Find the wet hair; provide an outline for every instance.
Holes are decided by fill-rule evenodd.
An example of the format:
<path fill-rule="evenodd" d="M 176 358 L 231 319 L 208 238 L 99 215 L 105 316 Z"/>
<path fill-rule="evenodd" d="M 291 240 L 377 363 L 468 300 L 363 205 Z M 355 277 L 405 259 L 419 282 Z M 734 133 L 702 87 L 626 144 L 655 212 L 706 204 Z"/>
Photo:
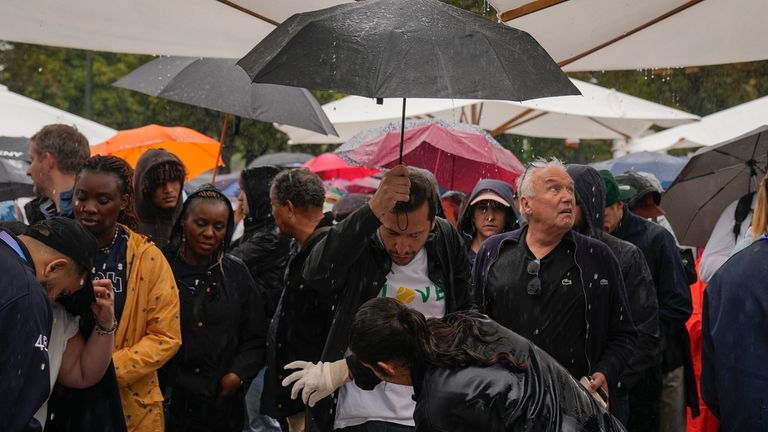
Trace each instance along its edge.
<path fill-rule="evenodd" d="M 170 182 L 178 182 L 183 185 L 186 174 L 186 168 L 180 162 L 173 160 L 169 160 L 157 164 L 150 168 L 145 175 L 143 183 L 141 187 L 142 194 L 145 200 L 151 201 L 153 195 L 158 187 Z"/>
<path fill-rule="evenodd" d="M 322 208 L 325 200 L 325 190 L 321 179 L 314 173 L 308 169 L 304 168 L 298 168 L 279 172 L 272 181 L 271 190 L 274 191 L 275 197 L 278 202 L 283 203 L 290 201 L 294 207 L 302 209 L 311 208 Z"/>
<path fill-rule="evenodd" d="M 206 184 L 189 196 L 184 206 L 178 222 L 180 227 L 182 221 L 186 219 L 193 208 L 204 202 L 215 203 L 222 203 L 229 214 L 227 217 L 227 224 L 225 237 L 222 241 L 215 253 L 215 261 L 219 266 L 223 273 L 223 261 L 224 255 L 229 246 L 233 228 L 230 223 L 233 219 L 232 208 L 228 199 L 224 194 L 210 185 Z M 178 255 L 183 254 L 185 245 L 178 248 Z M 181 227 L 182 236 L 186 235 Z"/>
<path fill-rule="evenodd" d="M 536 172 L 546 168 L 555 167 L 560 169 L 567 174 L 567 169 L 562 161 L 554 157 L 549 160 L 541 158 L 530 162 L 524 174 L 519 178 L 517 186 L 519 197 L 527 196 L 528 197 L 533 197 L 535 193 L 533 185 L 533 178 Z"/>
<path fill-rule="evenodd" d="M 378 362 L 389 361 L 397 361 L 410 368 L 422 362 L 431 367 L 442 368 L 462 368 L 470 366 L 487 366 L 502 362 L 514 367 L 519 367 L 518 362 L 511 353 L 503 352 L 488 356 L 472 347 L 481 344 L 495 343 L 499 339 L 480 328 L 472 317 L 459 313 L 454 313 L 443 319 L 430 318 L 426 319 L 423 314 L 391 298 L 374 298 L 362 305 L 356 314 L 351 328 L 349 348 L 359 360 L 376 368 L 382 374 L 382 369 L 376 367 Z"/>
<path fill-rule="evenodd" d="M 433 221 L 437 213 L 437 207 L 439 200 L 434 186 L 428 177 L 417 170 L 409 168 L 409 172 L 408 176 L 410 181 L 409 202 L 399 201 L 395 206 L 394 211 L 400 213 L 407 213 L 416 210 L 426 202 L 428 206 L 428 220 Z"/>
<path fill-rule="evenodd" d="M 761 180 L 759 189 L 757 193 L 758 197 L 757 202 L 753 211 L 752 224 L 752 239 L 755 240 L 764 234 L 768 232 L 768 173 Z"/>
<path fill-rule="evenodd" d="M 57 167 L 63 174 L 75 174 L 90 155 L 90 148 L 87 138 L 74 127 L 63 124 L 51 124 L 45 126 L 31 137 L 30 140 L 34 145 L 34 150 L 39 155 L 47 152 L 52 154 L 57 163 Z"/>
<path fill-rule="evenodd" d="M 116 156 L 107 156 L 97 155 L 87 159 L 77 173 L 77 178 L 85 171 L 107 173 L 114 175 L 118 181 L 118 187 L 121 194 L 127 196 L 127 204 L 120 212 L 118 218 L 118 222 L 128 227 L 132 230 L 136 229 L 138 220 L 134 208 L 135 202 L 133 184 L 133 177 L 134 171 L 126 161 Z"/>

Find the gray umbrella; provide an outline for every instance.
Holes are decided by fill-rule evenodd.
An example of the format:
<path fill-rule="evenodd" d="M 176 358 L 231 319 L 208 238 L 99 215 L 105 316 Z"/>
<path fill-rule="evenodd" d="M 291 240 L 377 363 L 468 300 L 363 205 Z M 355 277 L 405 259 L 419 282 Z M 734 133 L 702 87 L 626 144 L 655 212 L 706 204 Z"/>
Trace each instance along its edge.
<path fill-rule="evenodd" d="M 24 196 L 33 196 L 32 180 L 26 174 L 29 164 L 28 147 L 29 149 L 29 139 L 22 137 L 0 137 L 0 201 L 9 200 Z"/>
<path fill-rule="evenodd" d="M 307 89 L 269 84 L 253 84 L 241 68 L 237 67 L 234 60 L 181 57 L 161 57 L 143 65 L 114 83 L 115 86 L 137 91 L 149 95 L 262 121 L 286 124 L 324 134 L 338 135 L 317 101 Z"/>
<path fill-rule="evenodd" d="M 247 167 L 251 168 L 263 166 L 275 166 L 281 168 L 291 168 L 300 167 L 314 156 L 309 154 L 297 152 L 277 152 L 265 154 L 253 160 Z"/>
<path fill-rule="evenodd" d="M 727 206 L 747 193 L 757 189 L 757 185 L 765 173 L 768 160 L 768 126 L 763 126 L 743 136 L 712 147 L 703 148 L 694 154 L 670 187 L 663 195 L 661 204 L 676 234 L 680 245 L 704 247 L 719 217 Z"/>

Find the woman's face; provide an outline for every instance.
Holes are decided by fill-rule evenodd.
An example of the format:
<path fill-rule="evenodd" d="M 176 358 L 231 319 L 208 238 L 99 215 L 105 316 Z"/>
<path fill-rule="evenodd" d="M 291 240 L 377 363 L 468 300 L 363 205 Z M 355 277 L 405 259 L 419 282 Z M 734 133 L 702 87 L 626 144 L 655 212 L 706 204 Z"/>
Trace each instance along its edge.
<path fill-rule="evenodd" d="M 195 200 L 190 206 L 182 222 L 182 228 L 185 234 L 186 242 L 185 254 L 190 264 L 199 265 L 204 265 L 209 263 L 212 256 L 219 248 L 225 238 L 229 213 L 229 208 L 224 202 L 212 200 Z"/>
<path fill-rule="evenodd" d="M 128 196 L 121 193 L 119 179 L 115 174 L 96 171 L 84 171 L 77 177 L 74 189 L 74 215 L 76 220 L 96 237 L 100 246 L 107 244 L 111 241 L 120 212 L 127 204 Z"/>

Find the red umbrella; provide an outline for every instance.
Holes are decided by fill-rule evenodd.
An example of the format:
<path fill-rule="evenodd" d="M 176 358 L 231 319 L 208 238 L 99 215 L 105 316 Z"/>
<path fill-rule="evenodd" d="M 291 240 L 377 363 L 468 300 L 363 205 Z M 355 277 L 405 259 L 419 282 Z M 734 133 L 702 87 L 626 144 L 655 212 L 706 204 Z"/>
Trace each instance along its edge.
<path fill-rule="evenodd" d="M 341 179 L 350 180 L 369 176 L 379 172 L 377 169 L 372 169 L 364 167 L 351 165 L 337 155 L 332 153 L 324 153 L 307 161 L 304 166 L 317 174 L 322 180 Z"/>
<path fill-rule="evenodd" d="M 512 184 L 524 171 L 524 167 L 512 153 L 504 148 L 486 132 L 480 128 L 464 124 L 451 124 L 441 121 L 417 121 L 406 123 L 406 130 L 404 135 L 403 164 L 427 169 L 435 175 L 439 185 L 445 188 L 469 193 L 480 179 L 499 179 Z M 393 167 L 398 164 L 400 136 L 399 125 L 391 125 L 384 128 L 364 132 L 356 136 L 335 151 L 349 161 L 368 167 Z"/>

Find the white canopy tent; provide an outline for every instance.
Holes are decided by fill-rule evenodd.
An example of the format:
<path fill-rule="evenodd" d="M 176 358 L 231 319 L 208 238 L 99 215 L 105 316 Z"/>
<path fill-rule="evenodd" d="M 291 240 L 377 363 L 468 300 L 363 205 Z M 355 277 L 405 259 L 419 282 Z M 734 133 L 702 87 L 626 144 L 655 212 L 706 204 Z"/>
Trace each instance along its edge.
<path fill-rule="evenodd" d="M 715 145 L 743 135 L 763 125 L 768 124 L 768 96 L 767 96 L 703 117 L 698 123 L 679 126 L 643 137 L 630 140 L 626 148 L 627 152 L 652 151 L 664 151 L 677 148 L 688 148 Z"/>
<path fill-rule="evenodd" d="M 327 7 L 344 2 L 337 0 L 134 0 L 129 1 L 107 0 L 29 0 L 19 1 L 5 0 L 0 5 L 0 40 L 91 50 L 142 54 L 224 58 L 241 58 L 280 23 L 294 13 Z"/>
<path fill-rule="evenodd" d="M 475 124 L 496 135 L 507 133 L 527 136 L 572 139 L 627 139 L 637 136 L 654 124 L 664 127 L 670 127 L 698 120 L 698 116 L 638 98 L 613 90 L 576 80 L 572 80 L 581 92 L 582 96 L 568 96 L 545 98 L 520 102 L 489 100 L 409 99 L 406 104 L 406 117 L 410 119 L 434 118 L 449 121 Z M 350 96 L 322 106 L 340 137 L 326 136 L 284 125 L 277 127 L 289 135 L 289 142 L 293 144 L 310 143 L 343 143 L 362 130 L 379 127 L 400 119 L 402 112 L 402 100 L 384 99 L 383 105 L 377 105 L 374 100 L 356 96 Z"/>
<path fill-rule="evenodd" d="M 117 131 L 95 122 L 10 91 L 4 86 L 0 84 L 0 136 L 14 136 L 30 137 L 45 125 L 55 123 L 61 123 L 75 126 L 88 140 L 92 144 L 96 144 L 111 138 Z"/>
<path fill-rule="evenodd" d="M 768 59 L 768 38 L 765 31 L 765 19 L 768 15 L 768 1 L 762 0 L 544 0 L 489 0 L 503 22 L 531 34 L 566 71 L 617 70 L 720 64 Z"/>

